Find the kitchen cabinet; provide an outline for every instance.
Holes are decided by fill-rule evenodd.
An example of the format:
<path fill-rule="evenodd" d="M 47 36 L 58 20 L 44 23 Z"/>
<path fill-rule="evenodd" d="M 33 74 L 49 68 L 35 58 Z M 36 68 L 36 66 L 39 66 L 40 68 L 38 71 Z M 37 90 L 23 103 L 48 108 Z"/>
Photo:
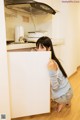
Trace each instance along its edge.
<path fill-rule="evenodd" d="M 50 112 L 50 81 L 47 66 L 47 64 L 50 58 L 50 52 L 8 52 L 8 68 L 9 74 L 10 88 L 11 112 L 11 118 L 14 118 L 28 116 L 38 114 L 46 113 Z"/>

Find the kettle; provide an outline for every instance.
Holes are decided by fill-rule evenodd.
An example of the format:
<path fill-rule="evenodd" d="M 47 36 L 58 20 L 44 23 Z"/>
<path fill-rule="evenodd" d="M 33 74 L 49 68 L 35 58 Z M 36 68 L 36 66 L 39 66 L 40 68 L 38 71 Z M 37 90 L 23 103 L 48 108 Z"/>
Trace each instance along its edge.
<path fill-rule="evenodd" d="M 20 26 L 16 26 L 15 31 L 15 40 L 16 44 L 18 42 L 20 42 L 19 39 L 20 37 L 24 37 L 24 29 L 22 25 L 18 25 Z"/>

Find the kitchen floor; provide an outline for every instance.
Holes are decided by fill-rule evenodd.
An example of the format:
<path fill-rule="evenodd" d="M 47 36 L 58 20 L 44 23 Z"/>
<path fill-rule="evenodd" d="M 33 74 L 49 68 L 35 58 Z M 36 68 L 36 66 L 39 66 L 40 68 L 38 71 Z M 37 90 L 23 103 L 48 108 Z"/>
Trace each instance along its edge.
<path fill-rule="evenodd" d="M 35 115 L 27 117 L 12 119 L 13 120 L 79 120 L 80 118 L 80 69 L 78 69 L 78 71 L 73 75 L 69 78 L 71 84 L 73 88 L 74 95 L 71 103 L 71 107 L 66 107 L 59 113 L 55 111 L 55 109 L 56 103 L 53 102 L 51 106 L 51 112 L 47 114 Z"/>

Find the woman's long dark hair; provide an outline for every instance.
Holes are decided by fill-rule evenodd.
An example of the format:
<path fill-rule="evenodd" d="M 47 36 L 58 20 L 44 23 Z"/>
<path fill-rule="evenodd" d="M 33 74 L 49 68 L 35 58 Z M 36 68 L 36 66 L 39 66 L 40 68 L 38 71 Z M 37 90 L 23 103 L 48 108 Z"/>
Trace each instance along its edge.
<path fill-rule="evenodd" d="M 55 55 L 53 48 L 52 42 L 50 38 L 46 36 L 42 36 L 44 37 L 41 37 L 37 40 L 36 45 L 36 47 L 39 47 L 40 44 L 42 47 L 45 46 L 47 50 L 49 47 L 52 53 L 52 59 L 56 61 L 60 69 L 65 77 L 67 77 L 67 75 L 61 64 Z"/>

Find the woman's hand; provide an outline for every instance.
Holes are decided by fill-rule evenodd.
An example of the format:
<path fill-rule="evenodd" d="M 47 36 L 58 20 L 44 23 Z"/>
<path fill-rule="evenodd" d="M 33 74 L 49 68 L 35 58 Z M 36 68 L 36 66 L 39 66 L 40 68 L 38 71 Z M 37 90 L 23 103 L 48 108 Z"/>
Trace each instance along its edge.
<path fill-rule="evenodd" d="M 48 69 L 51 70 L 57 70 L 57 65 L 54 60 L 50 59 L 48 65 Z"/>

